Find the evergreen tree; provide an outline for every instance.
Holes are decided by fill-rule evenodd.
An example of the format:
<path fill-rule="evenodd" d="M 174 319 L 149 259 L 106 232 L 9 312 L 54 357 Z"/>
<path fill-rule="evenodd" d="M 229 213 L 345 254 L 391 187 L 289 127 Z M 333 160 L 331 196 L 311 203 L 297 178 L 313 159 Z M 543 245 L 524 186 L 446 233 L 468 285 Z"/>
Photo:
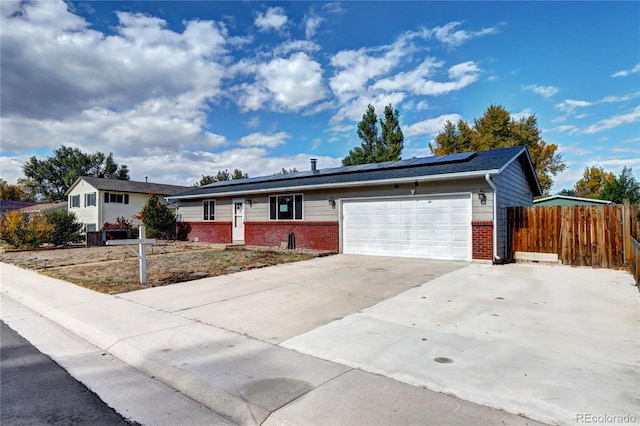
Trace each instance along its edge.
<path fill-rule="evenodd" d="M 631 204 L 636 204 L 640 203 L 640 183 L 638 183 L 632 174 L 632 169 L 625 166 L 619 176 L 614 179 L 606 183 L 601 193 L 601 199 L 609 200 L 617 204 L 621 204 L 625 200 L 629 200 Z"/>
<path fill-rule="evenodd" d="M 83 224 L 77 220 L 76 215 L 72 212 L 68 212 L 65 210 L 52 210 L 44 213 L 43 215 L 49 223 L 54 226 L 54 230 L 49 236 L 48 242 L 57 246 L 68 245 L 74 243 L 78 243 L 83 241 L 83 237 L 82 232 Z"/>
<path fill-rule="evenodd" d="M 176 217 L 159 199 L 156 194 L 153 194 L 143 208 L 138 217 L 147 228 L 147 237 L 169 239 L 176 233 Z"/>
<path fill-rule="evenodd" d="M 404 137 L 399 122 L 399 112 L 390 105 L 385 106 L 384 115 L 384 119 L 378 119 L 373 106 L 368 104 L 367 109 L 358 125 L 357 130 L 358 137 L 362 140 L 361 146 L 353 148 L 349 153 L 342 161 L 343 166 L 389 161 L 393 161 L 401 159 Z M 378 125 L 378 121 L 382 130 L 382 135 L 379 134 Z"/>

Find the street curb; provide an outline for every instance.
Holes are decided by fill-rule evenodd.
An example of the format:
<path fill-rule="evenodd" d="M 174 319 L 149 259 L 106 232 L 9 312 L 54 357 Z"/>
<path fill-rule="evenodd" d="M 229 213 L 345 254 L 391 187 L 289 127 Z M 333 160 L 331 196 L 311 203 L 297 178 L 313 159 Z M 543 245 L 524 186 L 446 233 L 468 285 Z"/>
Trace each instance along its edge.
<path fill-rule="evenodd" d="M 163 383 L 206 407 L 214 412 L 242 425 L 259 425 L 272 413 L 224 390 L 198 379 L 196 375 L 162 362 L 154 358 L 153 353 L 147 353 L 131 345 L 127 340 L 134 337 L 119 339 L 102 330 L 63 312 L 59 307 L 52 306 L 11 285 L 4 282 L 1 291 L 11 298 L 21 303 L 38 314 L 58 324 L 67 330 L 149 376 Z M 134 303 L 111 295 L 100 295 L 106 298 L 121 300 L 128 303 Z"/>

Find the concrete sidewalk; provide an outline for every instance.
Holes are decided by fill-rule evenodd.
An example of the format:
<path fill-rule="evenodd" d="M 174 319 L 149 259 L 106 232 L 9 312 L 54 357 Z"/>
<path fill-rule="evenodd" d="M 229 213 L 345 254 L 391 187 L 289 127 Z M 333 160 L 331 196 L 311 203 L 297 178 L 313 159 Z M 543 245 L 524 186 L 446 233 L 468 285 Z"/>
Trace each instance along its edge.
<path fill-rule="evenodd" d="M 2 317 L 15 320 L 21 314 L 4 306 L 16 301 L 68 330 L 101 350 L 173 388 L 222 416 L 213 421 L 209 413 L 207 423 L 219 424 L 229 420 L 238 424 L 426 424 L 537 424 L 528 419 L 451 397 L 278 346 L 181 315 L 179 311 L 171 312 L 120 297 L 101 294 L 6 264 L 0 264 L 3 299 Z M 298 268 L 320 266 L 315 260 L 299 263 Z M 292 317 L 282 317 L 283 322 L 293 322 Z M 198 423 L 187 421 L 168 424 Z M 273 339 L 279 342 L 286 334 Z M 46 336 L 39 336 L 47 345 Z"/>

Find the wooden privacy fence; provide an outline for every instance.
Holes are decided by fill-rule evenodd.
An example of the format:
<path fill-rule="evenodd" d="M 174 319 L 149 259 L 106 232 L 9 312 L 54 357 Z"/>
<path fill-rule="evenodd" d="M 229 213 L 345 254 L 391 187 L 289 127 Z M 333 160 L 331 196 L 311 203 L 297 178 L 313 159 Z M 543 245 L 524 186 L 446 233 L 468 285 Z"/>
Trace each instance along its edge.
<path fill-rule="evenodd" d="M 512 260 L 516 251 L 557 254 L 563 264 L 609 268 L 623 267 L 631 258 L 631 228 L 636 234 L 637 224 L 637 206 L 611 205 L 607 206 L 561 206 L 539 207 L 508 207 L 508 217 L 510 252 Z"/>

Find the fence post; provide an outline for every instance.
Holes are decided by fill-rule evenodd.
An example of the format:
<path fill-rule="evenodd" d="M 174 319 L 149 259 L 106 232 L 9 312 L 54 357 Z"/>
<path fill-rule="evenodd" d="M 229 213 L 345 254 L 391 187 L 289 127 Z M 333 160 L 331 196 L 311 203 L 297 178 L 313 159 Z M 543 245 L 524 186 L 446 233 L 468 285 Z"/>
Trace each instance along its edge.
<path fill-rule="evenodd" d="M 631 226 L 630 204 L 630 200 L 624 200 L 623 203 L 623 253 L 624 263 L 630 264 L 631 260 L 631 252 L 630 248 L 631 242 Z"/>

